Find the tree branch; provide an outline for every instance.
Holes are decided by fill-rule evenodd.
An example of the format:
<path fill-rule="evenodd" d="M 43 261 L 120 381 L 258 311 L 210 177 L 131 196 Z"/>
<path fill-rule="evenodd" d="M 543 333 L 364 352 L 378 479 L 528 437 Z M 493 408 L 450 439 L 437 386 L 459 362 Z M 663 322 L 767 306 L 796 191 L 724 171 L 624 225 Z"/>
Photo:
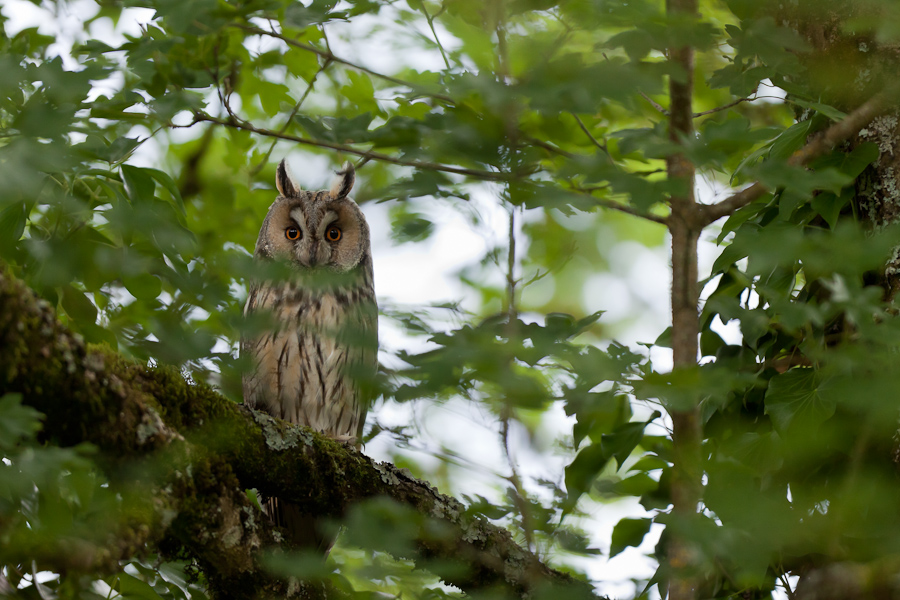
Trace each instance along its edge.
<path fill-rule="evenodd" d="M 316 54 L 330 61 L 342 64 L 351 68 L 397 85 L 411 89 L 422 95 L 450 104 L 455 104 L 455 100 L 448 96 L 429 92 L 410 82 L 377 72 L 334 55 L 330 50 L 323 50 L 308 44 L 303 43 L 273 31 L 269 31 L 255 26 L 240 24 L 232 24 L 232 26 L 243 30 L 255 35 L 266 36 L 281 40 L 290 46 Z"/>
<path fill-rule="evenodd" d="M 578 115 L 573 112 L 570 112 L 571 115 L 582 130 L 592 143 L 594 145 L 599 149 L 608 155 L 608 150 L 605 144 L 601 144 L 590 132 Z"/>
<path fill-rule="evenodd" d="M 123 498 L 122 505 L 107 517 L 110 529 L 94 533 L 90 539 L 61 539 L 51 547 L 40 540 L 1 549 L 3 557 L 27 564 L 32 560 L 59 572 L 112 573 L 118 569 L 118 562 L 145 554 L 148 547 L 156 547 L 162 556 L 190 556 L 205 573 L 213 597 L 244 599 L 273 596 L 314 598 L 326 596 L 324 584 L 318 583 L 291 590 L 286 582 L 270 575 L 258 564 L 259 551 L 282 537 L 247 498 L 244 486 L 225 457 L 188 441 L 175 424 L 196 435 L 178 408 L 178 402 L 194 402 L 209 426 L 218 421 L 217 415 L 235 414 L 236 407 L 204 386 L 189 386 L 175 370 L 142 367 L 110 352 L 87 348 L 81 339 L 59 324 L 50 305 L 4 271 L 0 273 L 0 394 L 21 393 L 25 403 L 45 414 L 42 436 L 47 443 L 68 447 L 88 442 L 100 450 L 96 463 L 108 474 L 109 483 Z M 326 595 L 332 599 L 346 596 L 332 591 Z"/>
<path fill-rule="evenodd" d="M 888 108 L 890 94 L 881 91 L 848 115 L 841 121 L 834 124 L 793 154 L 788 160 L 790 166 L 802 166 L 832 150 L 839 144 L 858 132 Z M 704 222 L 708 224 L 731 214 L 759 198 L 769 190 L 759 181 L 716 204 L 703 207 Z"/>
<path fill-rule="evenodd" d="M 508 531 L 467 513 L 462 504 L 389 464 L 375 462 L 356 451 L 305 428 L 293 426 L 232 403 L 204 385 L 189 385 L 175 369 L 140 366 L 108 351 L 91 349 L 58 322 L 50 305 L 7 273 L 0 274 L 0 393 L 21 392 L 25 403 L 46 414 L 44 437 L 63 447 L 89 442 L 100 448 L 101 464 L 113 468 L 155 459 L 168 475 L 152 484 L 146 540 L 171 553 L 177 549 L 196 559 L 206 573 L 215 597 L 242 598 L 294 595 L 284 582 L 267 575 L 257 562 L 262 548 L 275 544 L 276 531 L 243 493 L 248 488 L 287 500 L 315 515 L 341 517 L 353 503 L 385 495 L 424 516 L 412 557 L 422 569 L 434 566 L 434 561 L 456 567 L 439 573 L 447 582 L 467 592 L 502 587 L 523 598 L 548 585 L 559 586 L 559 593 L 596 599 L 589 584 L 547 567 L 532 553 L 516 545 Z M 295 593 L 305 596 L 335 595 L 318 584 Z M 140 540 L 129 551 L 139 554 L 144 542 Z M 129 557 L 126 550 L 113 557 L 113 562 Z M 176 514 L 174 521 L 160 516 Z"/>
<path fill-rule="evenodd" d="M 360 150 L 347 145 L 296 136 L 281 132 L 257 127 L 250 124 L 233 116 L 229 119 L 222 119 L 203 113 L 195 113 L 193 124 L 200 122 L 210 122 L 223 126 L 306 145 L 330 149 L 345 153 L 359 156 L 369 160 L 376 160 L 393 164 L 431 171 L 438 171 L 473 177 L 491 181 L 506 181 L 517 176 L 512 173 L 495 172 L 457 167 L 426 161 L 410 161 L 397 158 L 386 154 L 370 151 Z"/>
<path fill-rule="evenodd" d="M 900 566 L 895 558 L 888 558 L 868 563 L 854 563 L 848 562 L 831 564 L 802 574 L 794 594 L 795 600 L 866 600 L 878 598 L 895 598 L 900 592 L 900 585 L 898 577 Z"/>
<path fill-rule="evenodd" d="M 295 105 L 285 121 L 279 132 L 283 134 L 289 127 L 291 123 L 305 101 L 312 91 L 318 78 L 328 67 L 332 61 L 326 58 L 323 63 L 310 80 L 304 93 Z M 278 141 L 274 139 L 268 149 L 256 166 L 250 169 L 250 173 L 251 177 L 259 173 L 266 165 Z"/>
<path fill-rule="evenodd" d="M 693 118 L 697 118 L 718 112 L 726 110 L 744 102 L 752 102 L 756 98 L 743 97 L 729 103 L 709 110 L 696 113 L 693 113 Z"/>
<path fill-rule="evenodd" d="M 698 221 L 699 208 L 694 195 L 695 167 L 683 152 L 667 155 L 666 166 L 669 180 L 679 185 L 679 191 L 670 197 L 671 214 L 668 220 L 672 247 L 672 286 L 671 293 L 673 365 L 675 369 L 691 369 L 697 366 L 699 327 L 698 242 L 702 226 Z M 701 442 L 702 438 L 699 403 L 695 401 L 673 401 L 666 406 L 672 418 L 673 462 L 671 486 L 674 522 L 673 534 L 667 550 L 670 573 L 668 591 L 670 600 L 696 600 L 698 588 L 696 551 L 691 542 L 690 523 L 695 519 L 702 490 Z M 669 139 L 680 146 L 693 135 L 693 98 L 694 48 L 689 45 L 668 48 L 668 60 L 677 70 L 669 75 Z M 668 18 L 698 20 L 697 0 L 666 0 Z"/>
<path fill-rule="evenodd" d="M 668 224 L 668 218 L 650 213 L 642 211 L 626 204 L 622 204 L 605 198 L 600 198 L 593 196 L 591 189 L 576 187 L 571 187 L 573 191 L 589 196 L 598 206 L 647 220 L 664 225 Z"/>

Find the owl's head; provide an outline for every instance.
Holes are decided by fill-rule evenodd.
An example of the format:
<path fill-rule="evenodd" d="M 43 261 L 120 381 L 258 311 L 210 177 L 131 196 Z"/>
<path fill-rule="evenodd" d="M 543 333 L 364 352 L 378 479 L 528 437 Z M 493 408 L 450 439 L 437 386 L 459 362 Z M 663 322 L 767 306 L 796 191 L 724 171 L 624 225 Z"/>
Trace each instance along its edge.
<path fill-rule="evenodd" d="M 355 172 L 351 162 L 346 162 L 329 190 L 315 191 L 304 191 L 292 180 L 284 159 L 278 166 L 276 174 L 276 186 L 280 194 L 270 208 L 261 228 L 256 247 L 256 256 L 285 259 L 302 268 L 325 268 L 340 272 L 347 272 L 359 266 L 369 255 L 370 239 L 368 227 L 363 214 L 356 203 L 348 197 L 355 180 Z"/>

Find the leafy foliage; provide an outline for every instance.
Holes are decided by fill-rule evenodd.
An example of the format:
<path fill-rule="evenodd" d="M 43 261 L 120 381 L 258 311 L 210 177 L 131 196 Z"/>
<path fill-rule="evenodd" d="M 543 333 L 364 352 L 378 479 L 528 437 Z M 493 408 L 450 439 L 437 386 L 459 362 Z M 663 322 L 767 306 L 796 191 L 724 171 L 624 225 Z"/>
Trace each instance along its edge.
<path fill-rule="evenodd" d="M 259 274 L 251 256 L 259 222 L 272 198 L 275 160 L 294 152 L 314 171 L 358 159 L 357 201 L 388 220 L 393 244 L 423 252 L 442 232 L 441 205 L 459 213 L 475 231 L 486 228 L 483 206 L 510 217 L 509 232 L 454 276 L 467 301 L 457 305 L 407 307 L 382 301 L 382 322 L 408 345 L 383 355 L 379 402 L 390 411 L 442 404 L 477 407 L 505 454 L 487 465 L 489 491 L 467 488 L 467 459 L 451 447 L 421 455 L 428 428 L 374 422 L 367 439 L 391 438 L 393 461 L 451 491 L 467 491 L 468 510 L 507 525 L 522 544 L 583 577 L 586 562 L 643 553 L 659 567 L 652 579 L 635 583 L 635 598 L 654 583 L 666 594 L 668 536 L 689 537 L 704 597 L 768 597 L 784 576 L 832 560 L 867 561 L 898 554 L 895 467 L 898 328 L 893 300 L 897 273 L 884 265 L 896 257 L 896 189 L 876 177 L 896 148 L 896 130 L 873 127 L 805 166 L 788 161 L 816 135 L 844 119 L 879 85 L 876 47 L 896 41 L 900 13 L 886 0 L 824 24 L 854 32 L 835 58 L 809 40 L 809 4 L 750 1 L 701 2 L 699 18 L 673 13 L 657 0 L 407 0 L 311 0 L 48 2 L 40 5 L 40 26 L 12 17 L 23 1 L 2 5 L 0 41 L 0 258 L 85 339 L 141 360 L 168 364 L 240 401 L 238 338 L 249 327 L 240 316 L 248 278 Z M 191 565 L 140 556 L 103 574 L 75 565 L 70 572 L 37 573 L 57 540 L 92 540 L 116 530 L 108 515 L 126 515 L 130 500 L 89 447 L 61 448 L 39 435 L 42 417 L 13 395 L 0 399 L 0 573 L 22 597 L 204 597 L 202 577 Z M 769 191 L 716 224 L 720 251 L 704 281 L 699 363 L 673 372 L 665 360 L 672 333 L 637 340 L 634 327 L 655 319 L 639 291 L 656 287 L 653 271 L 630 266 L 626 254 L 662 246 L 670 198 L 683 192 L 680 181 L 666 177 L 667 160 L 678 153 L 688 159 L 712 188 L 761 182 Z M 345 537 L 325 566 L 288 554 L 271 554 L 265 565 L 280 576 L 329 578 L 341 591 L 380 591 L 417 598 L 457 595 L 440 586 L 441 564 L 425 574 L 404 561 L 423 519 L 387 502 L 372 502 L 347 515 Z M 697 405 L 702 416 L 703 503 L 695 521 L 685 524 L 671 514 L 673 469 L 678 455 L 669 415 Z M 685 45 L 696 50 L 695 137 L 669 135 L 667 82 L 687 76 L 668 49 Z M 610 539 L 597 539 L 596 505 L 624 500 L 644 507 L 616 522 Z M 549 478 L 522 467 L 526 457 L 556 465 Z M 83 17 L 72 33 L 55 17 L 70 9 Z M 615 316 L 604 303 L 629 305 Z M 559 433 L 555 449 L 541 439 Z"/>

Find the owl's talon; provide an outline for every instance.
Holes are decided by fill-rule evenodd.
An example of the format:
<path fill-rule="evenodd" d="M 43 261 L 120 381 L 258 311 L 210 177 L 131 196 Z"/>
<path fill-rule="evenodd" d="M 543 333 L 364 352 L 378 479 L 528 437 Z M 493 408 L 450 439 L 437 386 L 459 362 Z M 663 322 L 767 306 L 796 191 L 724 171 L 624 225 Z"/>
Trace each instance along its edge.
<path fill-rule="evenodd" d="M 333 438 L 340 443 L 348 446 L 355 447 L 358 445 L 358 439 L 356 436 L 348 435 L 340 435 Z"/>

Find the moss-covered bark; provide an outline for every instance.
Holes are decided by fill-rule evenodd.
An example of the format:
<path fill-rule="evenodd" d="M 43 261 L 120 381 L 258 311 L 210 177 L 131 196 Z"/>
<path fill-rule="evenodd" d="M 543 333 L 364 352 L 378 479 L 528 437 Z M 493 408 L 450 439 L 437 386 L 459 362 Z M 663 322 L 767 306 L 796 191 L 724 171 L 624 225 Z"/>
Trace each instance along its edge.
<path fill-rule="evenodd" d="M 846 112 L 852 112 L 875 94 L 887 90 L 892 98 L 896 95 L 896 75 L 900 62 L 900 46 L 879 39 L 870 28 L 849 26 L 857 19 L 862 23 L 873 23 L 882 18 L 887 6 L 862 0 L 802 0 L 779 5 L 777 18 L 800 34 L 809 46 L 809 51 L 799 53 L 800 60 L 806 70 L 805 77 L 814 97 Z M 876 230 L 900 222 L 900 155 L 897 151 L 897 141 L 900 136 L 900 110 L 895 108 L 874 119 L 846 142 L 846 150 L 852 150 L 865 143 L 875 143 L 880 155 L 856 180 L 853 204 L 861 220 Z M 900 246 L 898 246 L 882 273 L 873 273 L 868 283 L 882 286 L 886 301 L 893 301 L 900 289 Z"/>
<path fill-rule="evenodd" d="M 355 502 L 385 495 L 426 515 L 412 558 L 426 568 L 434 560 L 457 567 L 440 571 L 446 581 L 466 591 L 502 587 L 519 596 L 528 596 L 547 585 L 562 586 L 577 596 L 593 596 L 590 586 L 544 565 L 535 555 L 517 546 L 507 531 L 466 513 L 460 503 L 387 463 L 377 463 L 353 449 L 332 440 L 231 403 L 206 386 L 189 384 L 175 369 L 138 365 L 108 351 L 88 347 L 58 322 L 51 307 L 6 272 L 0 276 L 0 393 L 21 392 L 26 403 L 46 414 L 44 434 L 48 442 L 64 446 L 90 442 L 100 448 L 103 466 L 112 478 L 135 478 L 135 465 L 144 465 L 138 478 L 148 489 L 143 517 L 123 522 L 121 535 L 98 555 L 91 568 L 139 554 L 148 542 L 165 554 L 191 557 L 201 565 L 217 598 L 335 595 L 315 585 L 288 590 L 285 583 L 269 576 L 258 566 L 259 551 L 281 539 L 243 492 L 249 487 L 285 499 L 316 515 L 340 517 Z"/>

